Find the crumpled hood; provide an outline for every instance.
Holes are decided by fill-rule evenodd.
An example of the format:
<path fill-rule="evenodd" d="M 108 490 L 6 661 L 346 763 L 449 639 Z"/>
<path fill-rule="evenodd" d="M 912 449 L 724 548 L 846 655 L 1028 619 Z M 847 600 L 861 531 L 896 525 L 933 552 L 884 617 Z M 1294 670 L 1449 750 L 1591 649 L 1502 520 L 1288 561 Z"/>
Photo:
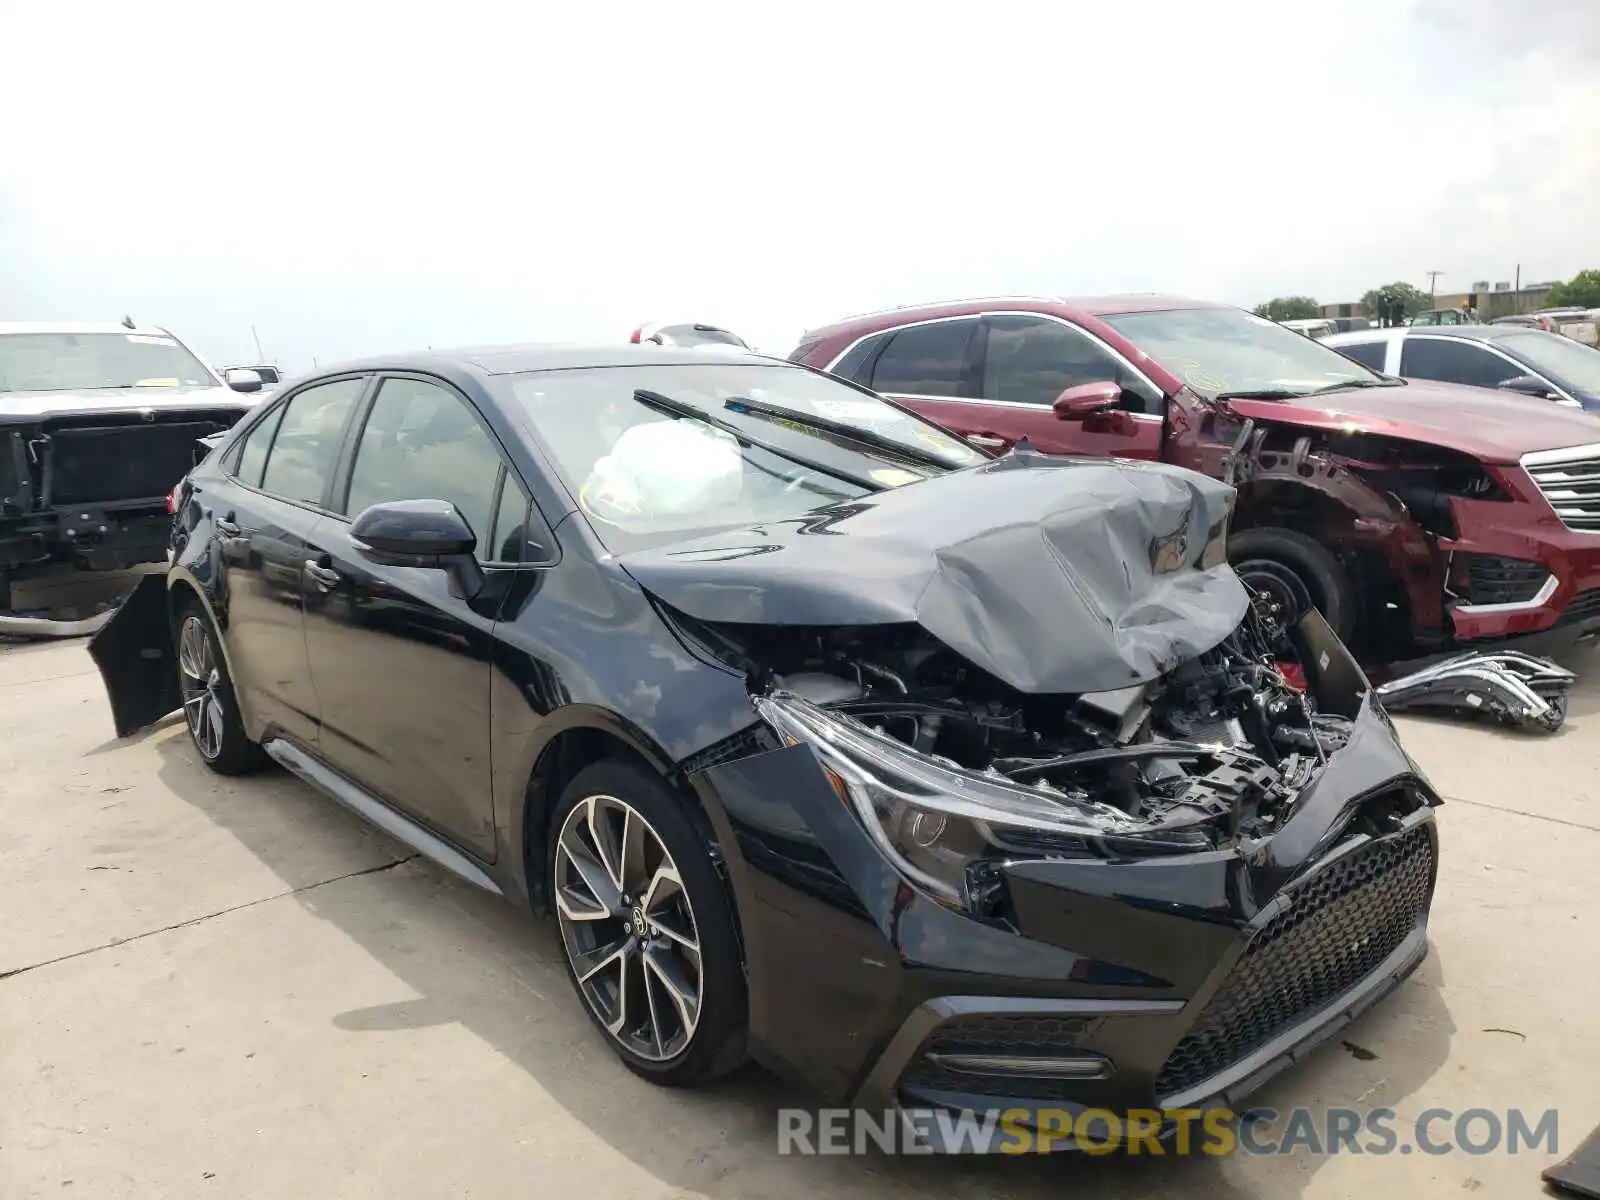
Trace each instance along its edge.
<path fill-rule="evenodd" d="M 240 393 L 226 387 L 145 387 L 56 391 L 0 392 L 0 420 L 47 418 L 82 413 L 105 413 L 151 411 L 176 411 L 230 407 L 247 410 L 265 398 L 263 393 Z"/>
<path fill-rule="evenodd" d="M 1146 681 L 1219 644 L 1242 620 L 1249 596 L 1224 559 L 1233 489 L 1207 476 L 1166 465 L 1055 457 L 1024 451 L 974 467 L 819 511 L 804 518 L 763 524 L 621 556 L 620 564 L 644 589 L 683 614 L 709 622 L 825 626 L 914 623 L 977 666 L 1022 692 L 1041 694 L 1111 690 Z"/>
<path fill-rule="evenodd" d="M 1600 441 L 1600 427 L 1593 414 L 1546 400 L 1495 390 L 1413 379 L 1403 387 L 1356 389 L 1292 401 L 1231 400 L 1227 406 L 1241 417 L 1301 425 L 1317 429 L 1371 433 L 1452 449 L 1488 462 L 1514 463 L 1527 452 L 1583 445 Z"/>

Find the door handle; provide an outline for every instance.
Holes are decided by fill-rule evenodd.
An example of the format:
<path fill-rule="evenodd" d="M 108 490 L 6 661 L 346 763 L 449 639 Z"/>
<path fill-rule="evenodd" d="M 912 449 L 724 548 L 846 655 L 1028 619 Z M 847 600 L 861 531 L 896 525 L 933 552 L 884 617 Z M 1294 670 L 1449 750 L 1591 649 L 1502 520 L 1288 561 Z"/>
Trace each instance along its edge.
<path fill-rule="evenodd" d="M 342 577 L 338 572 L 314 559 L 307 559 L 304 565 L 305 573 L 321 591 L 330 591 L 340 583 Z"/>
<path fill-rule="evenodd" d="M 970 444 L 987 449 L 1000 449 L 1006 446 L 1006 441 L 999 437 L 986 434 L 970 434 L 965 438 Z"/>

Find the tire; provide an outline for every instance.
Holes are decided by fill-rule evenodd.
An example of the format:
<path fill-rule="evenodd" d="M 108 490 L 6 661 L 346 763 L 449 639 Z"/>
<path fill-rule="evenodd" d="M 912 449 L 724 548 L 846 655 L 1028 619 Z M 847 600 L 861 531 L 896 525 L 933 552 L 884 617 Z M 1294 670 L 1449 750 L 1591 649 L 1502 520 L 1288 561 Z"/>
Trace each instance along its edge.
<path fill-rule="evenodd" d="M 185 722 L 193 745 L 207 767 L 218 775 L 233 776 L 261 770 L 270 761 L 260 745 L 248 739 L 214 624 L 198 600 L 187 596 L 176 606 L 174 617 L 174 639 Z"/>
<path fill-rule="evenodd" d="M 1286 624 L 1298 618 L 1308 604 L 1318 609 L 1341 640 L 1348 641 L 1353 631 L 1356 603 L 1352 581 L 1336 557 L 1317 540 L 1291 529 L 1270 527 L 1245 530 L 1229 538 L 1228 558 L 1241 578 L 1253 587 L 1271 592 L 1286 608 Z"/>
<path fill-rule="evenodd" d="M 603 761 L 586 767 L 566 786 L 552 815 L 546 858 L 549 888 L 573 986 L 590 1018 L 629 1069 L 662 1086 L 684 1086 L 704 1082 L 735 1069 L 744 1059 L 747 1022 L 746 992 L 733 913 L 710 853 L 710 840 L 685 801 L 649 768 L 629 762 Z M 625 864 L 616 856 L 625 822 L 634 848 Z M 642 940 L 634 930 L 642 914 L 650 934 Z M 695 984 L 698 1002 L 687 1005 L 688 984 Z M 600 858 L 601 841 L 610 853 Z"/>

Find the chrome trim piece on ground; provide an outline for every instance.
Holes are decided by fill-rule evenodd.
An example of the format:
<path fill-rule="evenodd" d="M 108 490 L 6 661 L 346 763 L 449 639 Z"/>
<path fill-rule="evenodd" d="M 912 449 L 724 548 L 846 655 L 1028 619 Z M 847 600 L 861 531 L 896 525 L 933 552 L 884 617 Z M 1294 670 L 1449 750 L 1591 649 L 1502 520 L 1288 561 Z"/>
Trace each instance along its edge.
<path fill-rule="evenodd" d="M 263 742 L 265 752 L 290 771 L 356 814 L 466 881 L 495 895 L 502 895 L 500 887 L 473 861 L 440 838 L 369 795 L 292 744 L 279 738 Z"/>
<path fill-rule="evenodd" d="M 1442 711 L 1475 715 L 1486 714 L 1505 725 L 1554 732 L 1564 724 L 1568 697 L 1577 675 L 1551 661 L 1510 650 L 1464 654 L 1378 686 L 1375 693 L 1387 711 Z"/>

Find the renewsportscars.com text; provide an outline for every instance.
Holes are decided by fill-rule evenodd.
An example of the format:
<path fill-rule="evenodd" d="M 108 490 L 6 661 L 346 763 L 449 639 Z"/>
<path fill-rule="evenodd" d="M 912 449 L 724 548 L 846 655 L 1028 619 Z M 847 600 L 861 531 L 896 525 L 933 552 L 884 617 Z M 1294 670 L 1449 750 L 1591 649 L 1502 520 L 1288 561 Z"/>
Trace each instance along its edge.
<path fill-rule="evenodd" d="M 925 1154 L 940 1152 L 1011 1155 L 1064 1152 L 1147 1155 L 1407 1155 L 1559 1153 L 1557 1110 L 1427 1109 L 1414 1119 L 1400 1117 L 1391 1109 L 1252 1109 L 1242 1116 L 1226 1109 L 1134 1110 L 1120 1115 L 1106 1110 L 1018 1109 L 955 1113 L 942 1109 L 905 1109 L 874 1113 L 849 1109 L 779 1109 L 777 1149 L 780 1155 Z"/>

